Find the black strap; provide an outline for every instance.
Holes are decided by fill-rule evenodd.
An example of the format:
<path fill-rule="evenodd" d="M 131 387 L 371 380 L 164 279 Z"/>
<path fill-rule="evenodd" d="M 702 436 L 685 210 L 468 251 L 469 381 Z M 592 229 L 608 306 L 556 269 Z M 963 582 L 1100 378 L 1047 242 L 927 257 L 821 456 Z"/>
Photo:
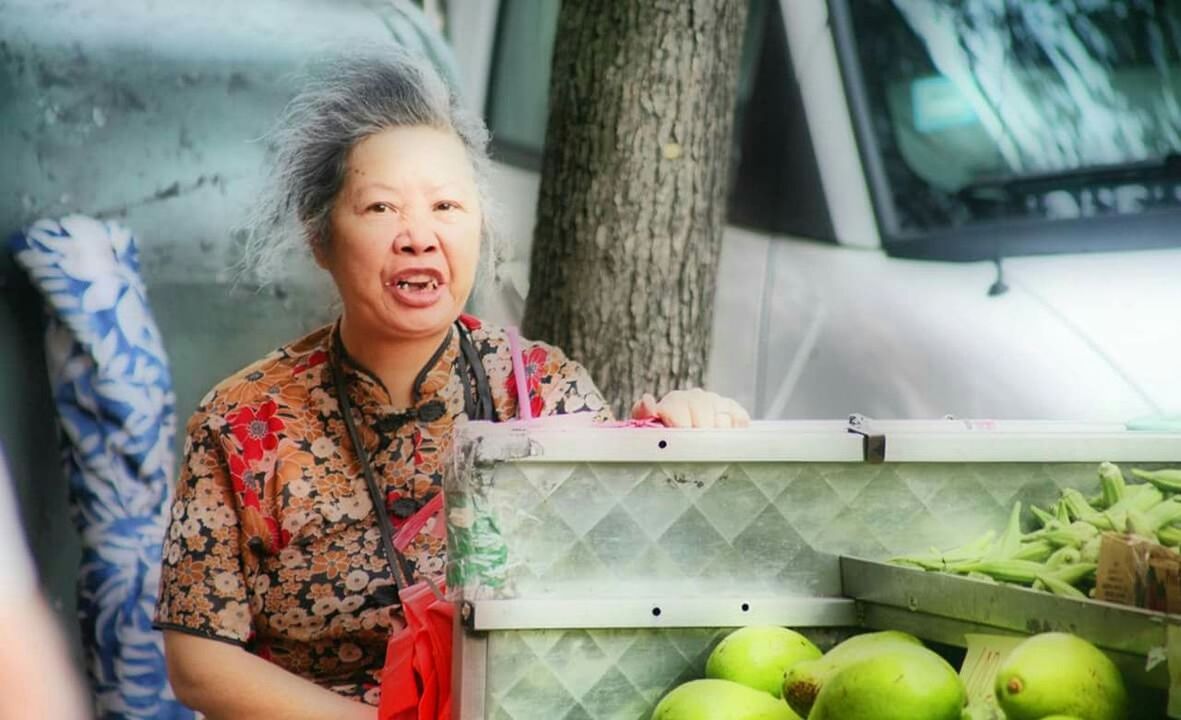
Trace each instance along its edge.
<path fill-rule="evenodd" d="M 460 339 L 461 355 L 465 357 L 471 373 L 474 377 L 476 400 L 476 406 L 475 413 L 468 413 L 469 419 L 478 420 L 495 420 L 495 406 L 491 396 L 490 385 L 482 362 L 471 338 L 465 327 L 460 322 Z"/>
<path fill-rule="evenodd" d="M 393 544 L 393 529 L 387 513 L 386 505 L 352 415 L 352 407 L 340 362 L 345 353 L 339 333 L 333 333 L 334 351 L 330 364 L 340 411 L 355 454 L 358 459 L 374 509 L 382 539 L 383 548 L 399 590 L 409 586 L 406 569 L 406 560 Z M 469 404 L 473 394 L 469 389 L 465 389 L 465 411 L 471 419 L 494 420 L 494 406 L 486 373 L 470 337 L 462 323 L 458 323 L 460 334 L 460 351 L 461 370 L 465 384 L 474 378 L 474 408 Z M 413 410 L 397 415 L 393 427 L 387 428 L 380 422 L 379 430 L 389 432 L 407 421 L 420 418 L 423 413 Z M 431 421 L 438 418 L 433 410 L 424 420 Z"/>
<path fill-rule="evenodd" d="M 479 409 L 478 393 L 477 395 L 466 381 L 463 393 L 464 407 L 464 413 L 469 418 L 475 418 Z M 473 372 L 469 363 L 465 350 L 465 336 L 461 330 L 460 337 L 460 344 L 461 352 L 458 353 L 456 361 L 459 367 L 461 378 L 466 379 L 472 376 Z"/>
<path fill-rule="evenodd" d="M 385 501 L 382 497 L 369 461 L 368 454 L 364 447 L 352 416 L 352 407 L 339 360 L 343 348 L 338 335 L 334 335 L 333 341 L 337 346 L 335 356 L 330 364 L 333 376 L 339 407 L 351 442 L 362 469 L 381 535 L 383 548 L 399 591 L 409 586 L 404 565 L 404 559 L 394 546 L 392 525 L 387 514 Z"/>

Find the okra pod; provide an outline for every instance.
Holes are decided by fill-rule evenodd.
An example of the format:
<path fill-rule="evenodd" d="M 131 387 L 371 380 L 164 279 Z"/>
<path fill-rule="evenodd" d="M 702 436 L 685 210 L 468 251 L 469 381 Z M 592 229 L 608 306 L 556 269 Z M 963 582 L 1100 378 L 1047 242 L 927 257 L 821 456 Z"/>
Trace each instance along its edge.
<path fill-rule="evenodd" d="M 1110 510 L 1099 512 L 1089 505 L 1086 499 L 1078 490 L 1071 488 L 1063 489 L 1061 500 L 1065 505 L 1071 518 L 1089 523 L 1100 529 L 1107 530 L 1114 529 L 1124 516 L 1120 513 L 1114 513 Z"/>
<path fill-rule="evenodd" d="M 996 536 L 995 531 L 990 529 L 974 540 L 960 547 L 943 552 L 942 556 L 945 562 L 950 562 L 966 560 L 978 560 L 988 552 Z"/>
<path fill-rule="evenodd" d="M 1050 557 L 1054 550 L 1054 546 L 1049 542 L 1045 540 L 1035 540 L 1035 541 L 1021 544 L 1011 557 L 1018 560 L 1027 560 L 1037 562 L 1045 562 Z"/>
<path fill-rule="evenodd" d="M 1063 524 L 1069 524 L 1071 520 L 1066 502 L 1061 498 L 1054 504 L 1054 509 L 1055 515 L 1058 521 Z"/>
<path fill-rule="evenodd" d="M 1007 526 L 998 543 L 993 546 L 984 556 L 985 560 L 1011 559 L 1019 550 L 1021 542 L 1020 517 L 1022 506 L 1021 502 L 1017 500 L 1012 507 Z"/>
<path fill-rule="evenodd" d="M 1072 585 L 1048 573 L 1039 575 L 1037 579 L 1047 587 L 1053 594 L 1065 597 L 1069 597 L 1079 599 L 1087 599 L 1086 594 L 1076 588 Z"/>
<path fill-rule="evenodd" d="M 1086 542 L 1080 550 L 1080 561 L 1087 563 L 1097 563 L 1099 557 L 1102 539 L 1100 535 L 1097 536 Z"/>
<path fill-rule="evenodd" d="M 1181 492 L 1181 468 L 1169 468 L 1150 471 L 1144 470 L 1137 468 L 1132 468 L 1133 475 L 1149 482 L 1161 490 L 1168 492 Z"/>
<path fill-rule="evenodd" d="M 1054 515 L 1034 505 L 1030 505 L 1030 509 L 1033 514 L 1041 524 L 1043 528 L 1050 526 L 1057 523 L 1057 520 Z"/>
<path fill-rule="evenodd" d="M 983 573 L 973 571 L 966 574 L 966 577 L 997 585 L 997 580 L 990 576 Z"/>
<path fill-rule="evenodd" d="M 962 573 L 979 572 L 1001 581 L 1020 584 L 1029 585 L 1036 579 L 1039 573 L 1045 572 L 1045 566 L 1041 563 L 1023 560 L 1009 560 L 984 560 L 979 562 L 959 566 L 957 570 Z"/>
<path fill-rule="evenodd" d="M 1081 521 L 1076 521 L 1068 526 L 1041 531 L 1036 539 L 1042 539 L 1048 541 L 1056 547 L 1081 547 L 1085 542 L 1099 534 L 1099 530 L 1092 524 Z"/>
<path fill-rule="evenodd" d="M 1117 466 L 1109 462 L 1104 462 L 1099 465 L 1098 473 L 1101 485 L 1103 501 L 1106 508 L 1114 505 L 1122 499 L 1126 486 L 1122 473 Z"/>
<path fill-rule="evenodd" d="M 1137 485 L 1128 486 L 1125 491 L 1123 499 L 1111 507 L 1107 511 L 1123 511 L 1129 509 L 1135 509 L 1143 512 L 1153 508 L 1165 499 L 1163 493 L 1153 485 L 1145 483 Z"/>
<path fill-rule="evenodd" d="M 1067 488 L 1062 491 L 1061 499 L 1072 519 L 1076 520 L 1085 518 L 1098 513 L 1091 507 L 1084 496 L 1077 490 L 1073 488 Z"/>
<path fill-rule="evenodd" d="M 1181 545 L 1181 527 L 1174 525 L 1166 525 L 1157 529 L 1157 536 L 1158 540 L 1162 545 L 1171 546 Z"/>
<path fill-rule="evenodd" d="M 1060 566 L 1052 570 L 1047 570 L 1043 569 L 1042 574 L 1072 585 L 1076 584 L 1094 574 L 1097 567 L 1096 563 L 1088 562 L 1078 563 Z"/>
<path fill-rule="evenodd" d="M 1145 538 L 1152 539 L 1156 537 L 1156 528 L 1149 519 L 1146 514 L 1132 509 L 1127 512 L 1127 531 L 1131 534 Z"/>
<path fill-rule="evenodd" d="M 1181 521 L 1181 502 L 1177 499 L 1171 499 L 1160 503 L 1145 512 L 1146 516 L 1153 525 L 1154 530 L 1166 525 Z"/>
<path fill-rule="evenodd" d="M 928 571 L 939 571 L 944 569 L 944 564 L 940 561 L 933 561 L 927 558 L 901 556 L 888 559 L 888 563 L 895 565 Z"/>
<path fill-rule="evenodd" d="M 1134 509 L 1108 509 L 1097 515 L 1103 522 L 1091 522 L 1098 528 L 1109 530 L 1113 530 L 1121 533 L 1127 531 L 1128 513 L 1136 511 Z"/>
<path fill-rule="evenodd" d="M 1045 562 L 1046 566 L 1051 569 L 1056 568 L 1062 565 L 1077 563 L 1081 561 L 1081 552 L 1077 547 L 1064 546 L 1055 551 Z"/>

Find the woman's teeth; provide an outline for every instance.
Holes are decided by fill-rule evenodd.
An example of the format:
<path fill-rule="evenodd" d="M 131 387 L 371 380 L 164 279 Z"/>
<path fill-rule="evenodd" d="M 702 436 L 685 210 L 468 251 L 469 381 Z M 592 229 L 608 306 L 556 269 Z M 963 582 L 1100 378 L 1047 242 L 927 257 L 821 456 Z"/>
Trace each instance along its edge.
<path fill-rule="evenodd" d="M 396 281 L 395 285 L 400 289 L 408 289 L 412 288 L 418 290 L 423 290 L 427 289 L 434 290 L 438 288 L 438 282 L 434 279 L 417 282 L 405 280 Z"/>

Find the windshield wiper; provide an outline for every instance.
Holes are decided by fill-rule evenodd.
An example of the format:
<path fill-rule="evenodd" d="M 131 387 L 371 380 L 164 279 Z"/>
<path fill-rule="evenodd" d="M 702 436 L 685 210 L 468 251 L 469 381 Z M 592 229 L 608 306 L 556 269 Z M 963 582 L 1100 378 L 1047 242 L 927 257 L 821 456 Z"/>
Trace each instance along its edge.
<path fill-rule="evenodd" d="M 996 200 L 1003 196 L 1011 198 L 1061 189 L 1075 190 L 1098 185 L 1107 186 L 1176 180 L 1181 180 L 1181 153 L 1171 152 L 1156 159 L 1047 172 L 981 177 L 957 191 L 956 196 L 965 201 L 992 199 Z"/>

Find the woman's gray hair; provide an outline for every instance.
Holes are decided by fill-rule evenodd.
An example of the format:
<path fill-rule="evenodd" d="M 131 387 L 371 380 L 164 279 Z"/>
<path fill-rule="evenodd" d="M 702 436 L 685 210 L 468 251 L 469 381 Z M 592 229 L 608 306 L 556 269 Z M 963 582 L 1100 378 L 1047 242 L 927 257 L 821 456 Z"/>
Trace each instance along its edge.
<path fill-rule="evenodd" d="M 490 265 L 494 256 L 493 208 L 489 191 L 488 131 L 480 119 L 464 110 L 458 98 L 427 60 L 398 48 L 372 49 L 322 62 L 309 70 L 298 94 L 287 106 L 269 139 L 274 152 L 269 180 L 260 195 L 246 227 L 242 269 L 252 271 L 255 280 L 265 285 L 282 277 L 290 267 L 293 253 L 313 253 L 327 248 L 331 241 L 330 220 L 333 204 L 344 181 L 348 154 L 357 143 L 370 136 L 394 127 L 426 126 L 451 131 L 461 140 L 472 164 L 482 208 L 483 225 L 481 254 Z"/>

